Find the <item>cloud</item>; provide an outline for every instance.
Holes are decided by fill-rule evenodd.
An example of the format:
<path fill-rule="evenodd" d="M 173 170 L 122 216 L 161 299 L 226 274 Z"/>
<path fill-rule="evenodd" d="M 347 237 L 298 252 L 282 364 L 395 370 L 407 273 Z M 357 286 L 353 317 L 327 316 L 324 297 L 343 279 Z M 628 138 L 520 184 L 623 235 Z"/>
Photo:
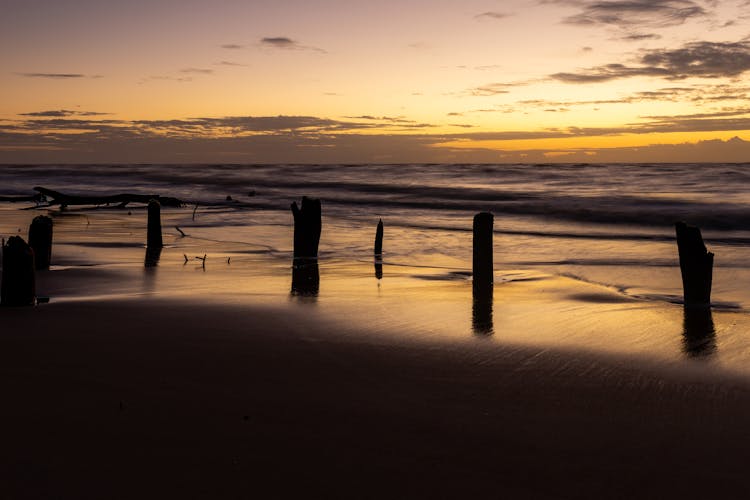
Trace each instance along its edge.
<path fill-rule="evenodd" d="M 222 60 L 213 64 L 219 66 L 238 67 L 249 67 L 249 65 L 235 62 Z"/>
<path fill-rule="evenodd" d="M 286 50 L 305 50 L 323 53 L 327 53 L 325 50 L 315 47 L 304 45 L 288 37 L 279 36 L 281 37 L 265 37 L 260 40 L 261 46 L 269 47 Z"/>
<path fill-rule="evenodd" d="M 739 42 L 713 42 L 703 41 L 689 43 L 678 49 L 660 49 L 644 51 L 638 59 L 638 65 L 632 66 L 616 63 L 593 67 L 577 72 L 563 72 L 552 74 L 550 78 L 567 83 L 594 83 L 641 76 L 678 80 L 697 77 L 706 78 L 736 77 L 750 69 L 750 41 L 744 40 Z"/>
<path fill-rule="evenodd" d="M 51 110 L 35 112 L 21 113 L 18 116 L 40 117 L 58 117 L 81 116 L 87 117 L 88 116 L 98 116 L 112 114 L 110 113 L 79 111 L 62 109 L 60 110 Z"/>
<path fill-rule="evenodd" d="M 720 111 L 714 114 L 646 117 L 642 122 L 615 127 L 567 127 L 525 131 L 434 133 L 421 132 L 405 127 L 400 133 L 394 132 L 394 124 L 362 120 L 337 120 L 312 116 L 259 116 L 201 117 L 182 120 L 95 120 L 60 118 L 35 118 L 0 122 L 0 162 L 51 162 L 58 163 L 103 162 L 205 162 L 225 158 L 235 161 L 273 163 L 278 162 L 327 163 L 388 161 L 393 162 L 462 162 L 547 161 L 560 150 L 501 151 L 481 141 L 496 141 L 617 135 L 626 133 L 647 134 L 652 132 L 750 130 L 750 119 L 729 111 Z M 745 161 L 750 154 L 750 143 L 740 139 L 728 141 L 706 141 L 696 144 L 609 149 L 580 148 L 566 151 L 560 161 Z M 376 117 L 371 118 L 401 120 L 401 117 Z M 415 127 L 426 125 L 414 123 Z"/>
<path fill-rule="evenodd" d="M 623 29 L 635 26 L 643 26 L 663 28 L 682 24 L 692 18 L 701 18 L 708 15 L 708 11 L 697 2 L 690 0 L 548 0 L 541 0 L 541 4 L 557 4 L 579 8 L 579 12 L 564 19 L 563 23 L 581 26 L 588 26 L 607 25 Z"/>
<path fill-rule="evenodd" d="M 505 83 L 495 82 L 476 87 L 468 90 L 468 94 L 474 96 L 490 96 L 509 93 L 508 89 L 514 87 L 515 85 L 511 83 Z"/>
<path fill-rule="evenodd" d="M 220 46 L 222 47 L 221 48 L 232 50 L 244 49 L 243 48 L 245 47 L 243 45 L 237 44 L 224 44 Z"/>
<path fill-rule="evenodd" d="M 649 40 L 653 40 L 662 39 L 661 35 L 653 33 L 647 34 L 649 33 L 632 33 L 624 35 L 619 39 L 626 41 L 636 41 Z"/>
<path fill-rule="evenodd" d="M 214 70 L 210 69 L 200 68 L 188 67 L 190 68 L 185 68 L 180 70 L 181 73 L 196 74 L 210 74 L 214 73 Z"/>
<path fill-rule="evenodd" d="M 511 16 L 511 14 L 494 11 L 488 11 L 483 13 L 475 15 L 474 18 L 480 20 L 490 19 L 491 20 L 497 20 L 504 19 Z"/>
<path fill-rule="evenodd" d="M 29 78 L 36 78 L 59 79 L 66 79 L 87 78 L 87 75 L 76 73 L 17 73 L 18 75 Z"/>

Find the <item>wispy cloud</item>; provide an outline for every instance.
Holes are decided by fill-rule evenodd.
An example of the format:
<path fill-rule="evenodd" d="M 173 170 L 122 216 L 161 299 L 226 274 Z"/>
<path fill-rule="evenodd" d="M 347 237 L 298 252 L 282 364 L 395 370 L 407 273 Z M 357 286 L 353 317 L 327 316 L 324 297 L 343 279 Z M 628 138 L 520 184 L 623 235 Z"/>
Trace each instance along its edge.
<path fill-rule="evenodd" d="M 706 78 L 737 77 L 750 69 L 750 42 L 744 40 L 739 42 L 727 43 L 705 41 L 689 43 L 678 49 L 661 49 L 644 51 L 637 60 L 637 65 L 632 66 L 616 63 L 593 67 L 576 72 L 562 72 L 549 75 L 552 79 L 568 83 L 594 83 L 632 77 L 645 76 L 676 80 L 695 77 Z"/>
<path fill-rule="evenodd" d="M 40 117 L 58 117 L 81 116 L 86 117 L 108 115 L 112 113 L 81 111 L 61 109 L 62 110 L 50 110 L 24 113 L 20 113 L 19 116 Z"/>
<path fill-rule="evenodd" d="M 84 74 L 76 73 L 46 73 L 31 72 L 27 73 L 17 73 L 18 75 L 29 78 L 35 78 L 58 79 L 66 79 L 87 78 L 88 76 Z"/>
<path fill-rule="evenodd" d="M 511 16 L 512 14 L 502 12 L 492 11 L 488 11 L 475 15 L 474 18 L 478 20 L 497 20 L 504 19 Z"/>
<path fill-rule="evenodd" d="M 194 74 L 202 74 L 206 75 L 215 73 L 213 69 L 199 68 L 191 67 L 187 67 L 189 68 L 184 68 L 180 70 L 181 73 Z"/>
<path fill-rule="evenodd" d="M 221 45 L 221 48 L 232 50 L 244 49 L 244 45 L 236 44 L 232 43 L 230 44 L 225 44 Z"/>
<path fill-rule="evenodd" d="M 326 53 L 326 51 L 320 48 L 302 44 L 292 38 L 281 36 L 276 37 L 265 37 L 260 40 L 261 46 L 287 50 L 304 50 L 322 53 Z"/>
<path fill-rule="evenodd" d="M 583 26 L 589 26 L 606 25 L 624 29 L 635 26 L 664 27 L 679 25 L 692 18 L 699 18 L 707 16 L 709 12 L 698 2 L 690 0 L 546 0 L 541 0 L 541 4 L 556 4 L 570 6 L 579 9 L 578 13 L 567 17 L 562 21 L 568 24 Z"/>
<path fill-rule="evenodd" d="M 219 66 L 236 67 L 249 67 L 249 65 L 235 62 L 222 60 L 213 64 Z"/>

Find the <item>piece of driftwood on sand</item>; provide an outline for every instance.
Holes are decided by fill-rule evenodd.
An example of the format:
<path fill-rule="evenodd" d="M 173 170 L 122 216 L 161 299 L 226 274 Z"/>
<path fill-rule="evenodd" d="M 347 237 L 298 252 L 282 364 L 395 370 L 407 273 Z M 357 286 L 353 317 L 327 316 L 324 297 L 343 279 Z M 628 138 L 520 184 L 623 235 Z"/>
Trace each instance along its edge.
<path fill-rule="evenodd" d="M 125 193 L 115 195 L 93 196 L 88 196 L 70 195 L 46 188 L 37 186 L 33 189 L 48 199 L 48 206 L 60 205 L 63 209 L 68 206 L 87 205 L 116 205 L 120 207 L 124 207 L 131 203 L 138 203 L 147 204 L 152 200 L 157 200 L 162 206 L 179 207 L 183 205 L 183 201 L 173 197 L 168 197 L 156 195 L 148 195 Z"/>
<path fill-rule="evenodd" d="M 710 300 L 712 284 L 712 270 L 714 258 L 714 253 L 708 252 L 703 241 L 700 229 L 678 221 L 675 225 L 680 265 L 683 284 L 684 302 L 685 306 L 710 306 Z"/>

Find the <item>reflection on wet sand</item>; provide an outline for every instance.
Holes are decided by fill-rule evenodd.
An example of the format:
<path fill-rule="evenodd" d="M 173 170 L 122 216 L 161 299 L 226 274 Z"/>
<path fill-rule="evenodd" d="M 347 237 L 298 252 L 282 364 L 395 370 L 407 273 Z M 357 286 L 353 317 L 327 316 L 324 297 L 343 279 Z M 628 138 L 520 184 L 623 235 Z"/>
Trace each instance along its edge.
<path fill-rule="evenodd" d="M 480 336 L 488 336 L 494 334 L 493 321 L 493 288 L 491 284 L 484 287 L 477 286 L 473 286 L 472 326 L 474 334 Z"/>
<path fill-rule="evenodd" d="M 145 256 L 144 263 L 145 267 L 154 267 L 158 266 L 162 250 L 162 246 L 147 246 Z"/>
<path fill-rule="evenodd" d="M 688 358 L 698 358 L 712 356 L 717 350 L 715 328 L 710 307 L 684 307 L 683 349 Z"/>
<path fill-rule="evenodd" d="M 291 295 L 302 297 L 317 297 L 319 290 L 319 267 L 316 259 L 294 259 L 292 269 L 292 280 Z"/>
<path fill-rule="evenodd" d="M 376 279 L 381 280 L 383 277 L 383 266 L 382 261 L 376 260 L 374 264 L 375 274 Z"/>

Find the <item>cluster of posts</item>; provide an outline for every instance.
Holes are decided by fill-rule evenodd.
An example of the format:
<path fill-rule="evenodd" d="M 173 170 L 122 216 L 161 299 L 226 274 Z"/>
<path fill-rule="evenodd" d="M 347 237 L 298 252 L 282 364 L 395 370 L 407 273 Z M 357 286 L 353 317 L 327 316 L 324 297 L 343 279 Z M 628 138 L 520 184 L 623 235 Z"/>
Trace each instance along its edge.
<path fill-rule="evenodd" d="M 36 304 L 35 271 L 50 269 L 53 227 L 52 219 L 46 216 L 37 216 L 31 224 L 27 243 L 19 236 L 13 236 L 3 243 L 2 274 L 0 306 L 23 306 Z M 295 201 L 291 206 L 294 219 L 294 250 L 291 294 L 311 297 L 319 293 L 318 250 L 322 227 L 321 202 L 304 196 L 299 207 Z M 706 250 L 699 228 L 677 222 L 676 233 L 687 319 L 687 311 L 707 311 L 710 319 L 710 299 L 712 280 L 713 254 Z M 473 329 L 479 333 L 492 333 L 493 277 L 493 214 L 484 212 L 475 215 L 473 222 Z M 145 267 L 157 266 L 163 246 L 159 202 L 151 200 L 148 205 L 147 243 Z M 382 278 L 383 220 L 377 225 L 374 249 L 375 274 L 378 279 Z"/>

